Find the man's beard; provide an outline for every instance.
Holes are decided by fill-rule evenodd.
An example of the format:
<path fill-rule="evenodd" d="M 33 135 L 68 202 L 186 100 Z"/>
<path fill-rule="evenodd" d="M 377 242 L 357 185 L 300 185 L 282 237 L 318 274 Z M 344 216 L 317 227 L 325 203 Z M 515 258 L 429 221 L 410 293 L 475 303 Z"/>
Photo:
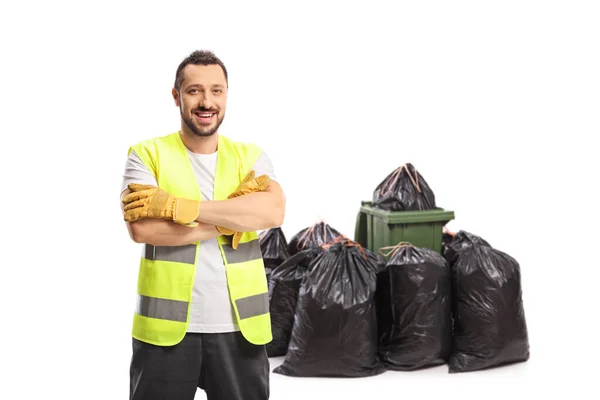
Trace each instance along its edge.
<path fill-rule="evenodd" d="M 195 135 L 199 137 L 208 137 L 216 133 L 218 129 L 223 121 L 223 116 L 220 120 L 217 113 L 216 115 L 217 121 L 213 128 L 207 127 L 201 130 L 195 123 L 193 119 L 184 115 L 182 110 L 180 107 L 180 112 L 182 120 L 189 131 Z M 210 111 L 208 110 L 199 110 L 202 111 Z"/>

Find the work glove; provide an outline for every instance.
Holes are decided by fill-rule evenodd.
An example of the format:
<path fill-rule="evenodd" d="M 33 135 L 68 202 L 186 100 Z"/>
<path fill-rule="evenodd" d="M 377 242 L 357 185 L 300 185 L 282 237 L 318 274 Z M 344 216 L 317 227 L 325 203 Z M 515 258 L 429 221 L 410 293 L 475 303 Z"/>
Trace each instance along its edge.
<path fill-rule="evenodd" d="M 271 181 L 268 175 L 264 174 L 258 177 L 255 177 L 255 171 L 251 170 L 249 173 L 242 181 L 234 192 L 228 196 L 229 199 L 254 192 L 264 191 Z"/>
<path fill-rule="evenodd" d="M 255 171 L 251 170 L 247 176 L 242 180 L 235 191 L 228 196 L 228 199 L 230 199 L 254 192 L 264 191 L 270 183 L 270 179 L 268 175 L 262 175 L 258 177 L 255 177 Z M 239 232 L 220 226 L 216 226 L 216 228 L 222 235 L 232 235 L 232 245 L 233 249 L 237 249 L 240 240 L 243 232 Z"/>
<path fill-rule="evenodd" d="M 191 227 L 199 226 L 196 221 L 199 211 L 199 201 L 181 198 L 178 198 L 155 186 L 131 183 L 127 186 L 131 192 L 123 200 L 124 206 L 124 219 L 128 222 L 133 222 L 143 218 L 160 218 L 174 221 L 174 222 Z"/>

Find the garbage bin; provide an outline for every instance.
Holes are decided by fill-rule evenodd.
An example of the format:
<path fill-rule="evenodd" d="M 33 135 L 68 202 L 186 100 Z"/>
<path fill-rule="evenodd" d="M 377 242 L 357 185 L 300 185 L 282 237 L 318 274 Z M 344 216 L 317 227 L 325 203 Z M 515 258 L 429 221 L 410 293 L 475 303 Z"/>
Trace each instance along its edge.
<path fill-rule="evenodd" d="M 362 201 L 356 220 L 354 240 L 371 251 L 378 253 L 381 247 L 394 246 L 401 242 L 408 242 L 417 247 L 432 249 L 441 254 L 442 244 L 443 227 L 450 221 L 454 219 L 454 212 L 440 208 L 430 210 L 408 211 L 389 211 L 373 207 L 371 201 Z"/>

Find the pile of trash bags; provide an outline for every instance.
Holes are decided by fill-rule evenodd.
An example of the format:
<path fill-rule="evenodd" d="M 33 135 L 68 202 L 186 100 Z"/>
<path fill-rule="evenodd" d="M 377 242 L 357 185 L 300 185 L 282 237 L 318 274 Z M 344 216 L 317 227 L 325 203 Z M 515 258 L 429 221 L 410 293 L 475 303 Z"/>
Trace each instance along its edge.
<path fill-rule="evenodd" d="M 513 257 L 493 247 L 488 241 L 467 231 L 443 232 L 441 252 L 403 242 L 379 249 L 377 253 L 361 246 L 322 220 L 299 231 L 288 242 L 280 227 L 261 233 L 260 241 L 268 277 L 273 340 L 266 346 L 269 357 L 284 357 L 284 361 L 272 372 L 290 376 L 309 377 L 361 377 L 377 375 L 387 370 L 408 371 L 445 365 L 450 373 L 475 371 L 528 360 L 530 356 L 528 335 L 522 296 L 520 265 Z M 404 164 L 386 177 L 373 192 L 373 206 L 393 211 L 429 210 L 436 207 L 434 193 L 412 164 Z"/>

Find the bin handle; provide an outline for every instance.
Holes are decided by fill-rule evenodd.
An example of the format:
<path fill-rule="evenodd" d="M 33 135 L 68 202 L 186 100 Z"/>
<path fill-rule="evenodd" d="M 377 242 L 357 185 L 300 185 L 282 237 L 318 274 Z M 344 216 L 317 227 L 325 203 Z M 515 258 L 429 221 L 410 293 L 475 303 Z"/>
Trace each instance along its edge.
<path fill-rule="evenodd" d="M 402 170 L 406 170 L 407 173 L 411 181 L 419 193 L 422 193 L 418 181 L 418 171 L 414 167 L 415 177 L 414 179 L 407 165 L 408 164 L 404 164 L 399 167 L 393 172 L 387 185 L 385 185 L 381 192 L 381 195 L 384 196 L 388 193 L 397 181 Z"/>

